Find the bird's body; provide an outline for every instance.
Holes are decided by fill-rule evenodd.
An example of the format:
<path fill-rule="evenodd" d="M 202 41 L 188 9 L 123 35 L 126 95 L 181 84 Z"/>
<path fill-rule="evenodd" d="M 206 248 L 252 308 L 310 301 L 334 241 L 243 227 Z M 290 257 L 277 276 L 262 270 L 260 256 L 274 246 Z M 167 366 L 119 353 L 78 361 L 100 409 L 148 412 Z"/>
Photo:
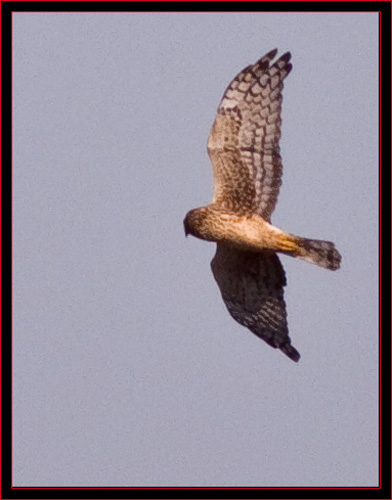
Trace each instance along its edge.
<path fill-rule="evenodd" d="M 259 252 L 267 250 L 283 253 L 311 262 L 331 270 L 338 269 L 340 262 L 340 255 L 332 242 L 303 238 L 283 231 L 269 223 L 256 213 L 239 213 L 221 208 L 213 203 L 207 206 L 192 210 L 187 214 L 186 223 L 186 233 L 207 241 L 224 243 L 223 244 L 248 251 Z"/>
<path fill-rule="evenodd" d="M 275 50 L 267 54 L 254 65 L 246 68 L 233 80 L 225 92 L 218 109 L 218 113 L 209 137 L 208 150 L 214 171 L 214 195 L 211 205 L 189 211 L 184 221 L 185 232 L 201 239 L 217 243 L 217 252 L 211 264 L 213 273 L 221 291 L 223 299 L 231 315 L 241 324 L 245 326 L 272 346 L 280 349 L 294 361 L 298 361 L 300 355 L 292 345 L 288 332 L 283 290 L 286 283 L 284 271 L 276 252 L 300 258 L 332 270 L 339 268 L 341 257 L 332 242 L 303 238 L 280 230 L 270 223 L 270 218 L 276 203 L 281 183 L 282 168 L 279 145 L 283 80 L 291 70 L 290 53 L 283 54 L 272 66 L 269 62 L 277 55 Z"/>
<path fill-rule="evenodd" d="M 253 213 L 243 214 L 220 209 L 212 204 L 208 206 L 197 209 L 188 217 L 189 227 L 188 232 L 197 237 L 208 241 L 221 242 L 242 249 L 252 251 L 259 251 L 267 249 L 278 251 L 295 251 L 295 242 L 282 231 L 270 224 L 257 214 Z"/>

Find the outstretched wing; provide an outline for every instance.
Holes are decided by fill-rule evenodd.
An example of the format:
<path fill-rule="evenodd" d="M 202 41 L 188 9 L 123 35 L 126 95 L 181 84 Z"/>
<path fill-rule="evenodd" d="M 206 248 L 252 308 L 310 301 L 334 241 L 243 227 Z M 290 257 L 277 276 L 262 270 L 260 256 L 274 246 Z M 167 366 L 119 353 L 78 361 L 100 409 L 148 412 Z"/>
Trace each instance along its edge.
<path fill-rule="evenodd" d="M 292 67 L 290 63 L 291 53 L 285 53 L 272 66 L 270 63 L 277 53 L 276 49 L 267 54 L 255 64 L 247 67 L 237 75 L 227 88 L 219 105 L 217 115 L 209 137 L 208 150 L 213 167 L 214 177 L 214 195 L 213 200 L 224 208 L 238 212 L 254 212 L 269 220 L 276 203 L 281 183 L 282 165 L 279 150 L 283 80 L 289 73 Z"/>
<path fill-rule="evenodd" d="M 277 255 L 270 251 L 264 251 L 260 253 L 244 251 L 219 243 L 214 257 L 211 263 L 212 271 L 220 289 L 222 297 L 229 312 L 236 321 L 250 330 L 273 347 L 278 348 L 294 361 L 299 361 L 300 355 L 297 350 L 293 347 L 288 333 L 286 307 L 283 296 L 283 288 L 286 283 L 284 270 Z"/>

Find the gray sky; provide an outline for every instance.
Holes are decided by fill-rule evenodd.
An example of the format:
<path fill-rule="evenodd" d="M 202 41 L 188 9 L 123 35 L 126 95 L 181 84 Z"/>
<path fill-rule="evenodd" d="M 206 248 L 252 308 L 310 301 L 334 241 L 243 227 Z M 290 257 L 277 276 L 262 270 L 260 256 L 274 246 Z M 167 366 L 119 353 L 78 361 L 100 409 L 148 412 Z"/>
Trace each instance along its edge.
<path fill-rule="evenodd" d="M 13 412 L 13 486 L 376 486 L 378 480 L 378 14 L 211 13 L 207 14 L 61 13 L 13 13 Z M 283 184 L 272 223 L 298 235 L 334 241 L 343 257 L 342 268 L 334 273 L 283 255 L 288 284 L 285 290 L 291 339 L 302 356 L 297 365 L 235 322 L 227 312 L 209 267 L 216 245 L 184 237 L 182 219 L 188 210 L 211 202 L 212 174 L 205 143 L 222 93 L 237 72 L 273 48 L 292 52 L 293 71 L 285 81 L 281 149 L 284 167 Z"/>

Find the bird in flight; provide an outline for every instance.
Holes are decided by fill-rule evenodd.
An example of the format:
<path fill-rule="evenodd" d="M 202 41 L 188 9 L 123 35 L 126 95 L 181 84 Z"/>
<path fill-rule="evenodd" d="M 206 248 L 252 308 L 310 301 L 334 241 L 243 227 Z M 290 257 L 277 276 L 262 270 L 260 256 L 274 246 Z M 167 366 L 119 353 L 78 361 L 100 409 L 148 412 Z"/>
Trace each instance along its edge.
<path fill-rule="evenodd" d="M 334 271 L 340 267 L 341 256 L 332 242 L 305 238 L 282 231 L 271 224 L 271 215 L 276 204 L 281 183 L 282 165 L 279 147 L 283 82 L 292 69 L 291 54 L 287 52 L 273 62 L 277 52 L 276 48 L 241 71 L 228 86 L 219 105 L 216 118 L 208 138 L 208 152 L 213 167 L 214 183 L 213 201 L 207 206 L 190 210 L 184 220 L 185 233 L 201 239 L 218 243 L 216 253 L 211 263 L 211 268 L 225 304 L 232 317 L 270 345 L 280 350 L 294 361 L 298 361 L 301 354 L 292 346 L 288 331 L 287 316 L 283 288 L 286 284 L 285 273 L 277 253 L 281 253 L 301 259 Z"/>

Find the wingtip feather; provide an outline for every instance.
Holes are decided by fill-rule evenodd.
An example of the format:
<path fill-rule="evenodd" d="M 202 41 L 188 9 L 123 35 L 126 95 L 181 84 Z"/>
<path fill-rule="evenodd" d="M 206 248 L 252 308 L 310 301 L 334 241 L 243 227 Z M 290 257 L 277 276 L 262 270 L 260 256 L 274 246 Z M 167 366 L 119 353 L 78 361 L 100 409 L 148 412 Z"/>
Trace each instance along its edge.
<path fill-rule="evenodd" d="M 291 344 L 288 343 L 278 348 L 287 356 L 292 360 L 295 362 L 298 362 L 300 358 L 300 354 L 299 353 Z"/>

